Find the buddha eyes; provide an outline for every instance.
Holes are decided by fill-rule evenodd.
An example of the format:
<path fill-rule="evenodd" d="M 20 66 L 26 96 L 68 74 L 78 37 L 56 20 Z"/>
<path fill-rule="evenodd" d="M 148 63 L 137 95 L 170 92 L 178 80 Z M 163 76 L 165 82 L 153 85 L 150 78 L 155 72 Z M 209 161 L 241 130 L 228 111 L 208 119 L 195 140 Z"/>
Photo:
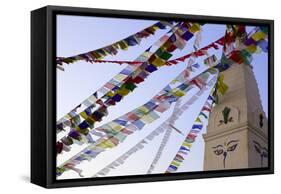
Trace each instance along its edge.
<path fill-rule="evenodd" d="M 223 149 L 216 149 L 218 150 L 214 150 L 214 153 L 217 155 L 221 155 L 223 153 Z"/>
<path fill-rule="evenodd" d="M 235 144 L 227 148 L 227 151 L 234 151 L 236 148 L 238 144 Z"/>
<path fill-rule="evenodd" d="M 235 144 L 227 148 L 227 152 L 230 152 L 235 150 L 238 144 Z M 223 149 L 217 149 L 213 151 L 215 152 L 214 153 L 217 155 L 221 155 L 224 151 Z"/>
<path fill-rule="evenodd" d="M 214 147 L 212 147 L 214 152 L 214 154 L 220 156 L 218 155 L 224 154 L 224 158 L 225 157 L 227 156 L 227 152 L 231 152 L 235 150 L 237 148 L 238 142 L 240 140 L 232 140 L 230 141 L 226 143 L 226 141 L 223 145 L 221 144 L 217 145 Z"/>

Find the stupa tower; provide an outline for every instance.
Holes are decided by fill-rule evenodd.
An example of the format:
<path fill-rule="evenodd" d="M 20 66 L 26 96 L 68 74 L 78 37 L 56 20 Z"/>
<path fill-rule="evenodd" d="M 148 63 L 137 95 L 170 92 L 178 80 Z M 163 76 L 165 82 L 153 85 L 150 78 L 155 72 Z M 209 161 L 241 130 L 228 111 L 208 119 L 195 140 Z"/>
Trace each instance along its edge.
<path fill-rule="evenodd" d="M 204 170 L 236 169 L 245 168 L 267 167 L 268 163 L 267 149 L 268 141 L 268 127 L 267 118 L 263 110 L 256 80 L 251 66 L 242 64 L 234 64 L 227 70 L 220 73 L 224 75 L 224 81 L 229 87 L 227 91 L 223 96 L 219 95 L 219 101 L 210 114 L 209 121 L 207 128 L 207 133 L 203 135 L 205 143 Z"/>

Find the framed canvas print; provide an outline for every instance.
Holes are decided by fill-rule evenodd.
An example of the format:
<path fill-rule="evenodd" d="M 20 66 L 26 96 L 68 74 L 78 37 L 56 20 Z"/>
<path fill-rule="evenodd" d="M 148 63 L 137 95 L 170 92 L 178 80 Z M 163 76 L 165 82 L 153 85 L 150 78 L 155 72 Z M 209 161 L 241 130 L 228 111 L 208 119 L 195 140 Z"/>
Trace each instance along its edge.
<path fill-rule="evenodd" d="M 127 11 L 48 6 L 31 12 L 31 154 L 31 182 L 47 188 L 156 181 L 248 175 L 267 174 L 273 173 L 273 21 L 269 20 L 235 18 Z"/>

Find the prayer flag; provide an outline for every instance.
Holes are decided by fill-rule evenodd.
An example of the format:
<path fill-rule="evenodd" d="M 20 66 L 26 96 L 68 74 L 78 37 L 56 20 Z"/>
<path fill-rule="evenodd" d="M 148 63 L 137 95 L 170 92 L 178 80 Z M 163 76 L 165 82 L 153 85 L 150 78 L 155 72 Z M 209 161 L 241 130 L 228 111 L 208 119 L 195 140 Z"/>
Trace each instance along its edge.
<path fill-rule="evenodd" d="M 200 24 L 199 23 L 195 23 L 188 29 L 189 31 L 190 32 L 194 34 L 196 32 L 200 30 Z"/>
<path fill-rule="evenodd" d="M 193 37 L 193 33 L 192 33 L 188 31 L 186 31 L 181 37 L 185 40 L 187 41 L 191 38 Z"/>
<path fill-rule="evenodd" d="M 156 66 L 157 67 L 163 66 L 166 62 L 166 61 L 158 57 L 154 57 L 156 58 L 150 63 Z"/>
<path fill-rule="evenodd" d="M 194 124 L 192 127 L 192 129 L 200 129 L 200 131 L 203 127 L 203 125 L 201 124 Z"/>
<path fill-rule="evenodd" d="M 266 34 L 265 33 L 261 31 L 258 31 L 254 33 L 251 37 L 253 40 L 258 41 L 262 39 L 265 39 L 266 38 Z"/>
<path fill-rule="evenodd" d="M 145 70 L 151 73 L 157 70 L 157 67 L 151 64 L 145 68 Z"/>

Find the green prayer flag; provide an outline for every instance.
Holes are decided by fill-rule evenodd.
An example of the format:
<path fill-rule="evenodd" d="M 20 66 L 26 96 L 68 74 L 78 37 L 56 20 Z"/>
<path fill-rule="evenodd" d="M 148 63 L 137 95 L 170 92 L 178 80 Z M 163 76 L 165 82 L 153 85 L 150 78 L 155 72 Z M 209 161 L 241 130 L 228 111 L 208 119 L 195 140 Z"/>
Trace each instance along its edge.
<path fill-rule="evenodd" d="M 129 82 L 130 83 L 125 83 L 124 86 L 125 88 L 131 91 L 133 91 L 136 87 L 137 86 L 133 83 Z"/>
<path fill-rule="evenodd" d="M 172 56 L 173 55 L 168 52 L 164 51 L 159 57 L 165 60 L 167 60 L 171 58 Z"/>
<path fill-rule="evenodd" d="M 172 54 L 168 52 L 167 52 L 160 48 L 160 50 L 159 48 L 156 52 L 156 55 L 162 59 L 167 61 L 169 59 L 172 57 Z"/>

